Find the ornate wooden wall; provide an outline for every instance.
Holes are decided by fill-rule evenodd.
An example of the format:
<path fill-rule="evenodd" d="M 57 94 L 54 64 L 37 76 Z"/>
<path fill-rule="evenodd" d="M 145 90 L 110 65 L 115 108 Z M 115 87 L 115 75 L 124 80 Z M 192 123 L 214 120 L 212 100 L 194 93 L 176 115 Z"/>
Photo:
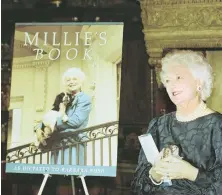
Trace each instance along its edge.
<path fill-rule="evenodd" d="M 221 16 L 222 10 L 222 0 L 170 0 L 141 0 L 141 15 L 144 27 L 143 32 L 144 32 L 147 52 L 149 56 L 149 63 L 155 67 L 157 74 L 161 68 L 160 61 L 164 50 L 168 49 L 193 48 L 222 48 L 222 20 Z M 157 80 L 160 87 L 160 82 L 158 78 Z"/>

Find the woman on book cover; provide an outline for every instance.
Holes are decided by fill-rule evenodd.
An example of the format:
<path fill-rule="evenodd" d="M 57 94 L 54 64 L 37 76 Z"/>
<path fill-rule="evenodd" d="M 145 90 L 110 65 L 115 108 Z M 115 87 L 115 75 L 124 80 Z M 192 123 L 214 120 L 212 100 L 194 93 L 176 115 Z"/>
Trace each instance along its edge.
<path fill-rule="evenodd" d="M 181 50 L 182 51 L 175 51 L 165 56 L 162 60 L 161 80 L 166 88 L 168 94 L 171 100 L 176 106 L 176 111 L 153 119 L 149 124 L 148 131 L 152 136 L 162 157 L 152 165 L 148 162 L 142 149 L 141 149 L 136 170 L 132 184 L 133 194 L 144 195 L 222 195 L 222 114 L 210 109 L 205 103 L 206 99 L 211 95 L 213 84 L 212 68 L 205 58 L 198 52 Z M 166 185 L 165 178 L 167 178 L 172 182 L 171 185 Z"/>
<path fill-rule="evenodd" d="M 66 93 L 62 93 L 57 96 L 53 105 L 53 109 L 44 115 L 43 120 L 40 126 L 36 131 L 37 137 L 38 139 L 44 147 L 48 147 L 47 145 L 50 145 L 52 148 L 54 144 L 58 146 L 58 143 L 54 143 L 54 139 L 50 136 L 55 132 L 55 136 L 59 134 L 57 133 L 72 132 L 77 130 L 85 128 L 87 126 L 91 109 L 91 98 L 81 90 L 82 84 L 85 78 L 85 74 L 81 70 L 77 68 L 69 68 L 63 75 L 63 81 L 66 88 Z M 52 152 L 51 159 L 51 164 L 61 164 L 61 151 L 57 152 Z M 84 165 L 84 147 L 80 143 L 79 148 L 79 160 L 81 165 Z M 76 164 L 77 147 L 72 147 L 72 165 Z M 69 164 L 69 147 L 64 152 L 64 164 Z M 83 137 L 86 135 L 83 133 L 78 135 L 79 138 Z M 48 144 L 47 141 L 50 143 Z"/>

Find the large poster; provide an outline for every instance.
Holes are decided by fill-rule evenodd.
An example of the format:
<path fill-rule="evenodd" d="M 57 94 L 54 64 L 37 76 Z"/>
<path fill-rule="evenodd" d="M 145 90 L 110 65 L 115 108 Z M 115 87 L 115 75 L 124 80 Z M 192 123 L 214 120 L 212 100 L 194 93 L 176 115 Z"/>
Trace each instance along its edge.
<path fill-rule="evenodd" d="M 15 27 L 11 86 L 9 112 L 10 110 L 7 149 L 7 157 L 6 172 L 23 173 L 75 175 L 108 176 L 116 176 L 118 133 L 119 102 L 120 96 L 120 82 L 122 53 L 123 23 L 29 23 L 17 23 Z"/>

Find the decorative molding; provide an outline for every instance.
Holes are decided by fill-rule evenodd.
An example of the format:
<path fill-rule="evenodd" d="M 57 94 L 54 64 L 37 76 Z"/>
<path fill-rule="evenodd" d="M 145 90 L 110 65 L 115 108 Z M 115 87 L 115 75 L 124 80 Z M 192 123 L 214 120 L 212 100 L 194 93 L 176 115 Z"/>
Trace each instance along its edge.
<path fill-rule="evenodd" d="M 158 87 L 158 88 L 162 88 L 163 86 L 162 82 L 161 81 L 160 74 L 161 70 L 161 66 L 155 66 L 156 79 Z"/>
<path fill-rule="evenodd" d="M 149 63 L 152 67 L 155 66 L 156 76 L 159 88 L 161 87 L 159 73 L 161 70 L 161 64 L 160 59 L 162 58 L 163 50 L 170 49 L 191 48 L 222 48 L 222 0 L 142 0 L 140 4 L 142 10 L 141 15 L 144 28 L 143 30 L 148 56 L 149 54 Z"/>
<path fill-rule="evenodd" d="M 24 96 L 12 96 L 10 99 L 11 104 L 12 103 L 17 102 L 23 102 L 24 100 Z"/>
<path fill-rule="evenodd" d="M 195 4 L 193 5 L 197 4 L 212 3 L 218 3 L 222 2 L 222 0 L 141 0 L 140 2 L 142 3 L 146 1 L 147 5 L 171 5 L 171 6 L 175 4 L 176 5 L 181 4 L 179 5 L 184 4 Z"/>
<path fill-rule="evenodd" d="M 188 8 L 180 5 L 164 7 L 163 6 L 159 7 L 149 7 L 144 3 L 140 6 L 143 6 L 141 16 L 146 27 L 145 29 L 149 29 L 161 31 L 160 30 L 171 28 L 171 33 L 174 33 L 179 30 L 186 31 L 192 30 L 196 31 L 205 30 L 217 30 L 215 29 L 221 30 L 222 20 L 221 15 L 222 9 L 222 5 L 214 6 L 210 5 L 206 6 L 201 5 Z"/>
<path fill-rule="evenodd" d="M 36 107 L 36 112 L 43 112 L 44 110 L 44 105 L 40 107 Z"/>
<path fill-rule="evenodd" d="M 209 40 L 193 39 L 188 39 L 185 41 L 175 39 L 174 41 L 170 40 L 162 40 L 162 42 L 150 41 L 150 45 L 148 42 L 146 45 L 146 46 L 148 49 L 148 51 L 153 48 L 161 48 L 165 49 L 170 48 L 206 48 L 218 48 L 222 47 L 222 38 L 220 39 L 221 38 L 214 40 L 212 38 L 210 43 Z"/>
<path fill-rule="evenodd" d="M 48 68 L 50 66 L 51 60 L 41 60 L 37 61 L 33 61 L 29 63 L 18 63 L 20 64 L 15 63 L 15 65 L 13 62 L 13 69 L 18 69 L 33 68 Z"/>
<path fill-rule="evenodd" d="M 48 78 L 47 80 L 48 72 L 48 67 L 39 65 L 41 66 L 36 65 L 35 68 L 35 97 L 39 97 L 37 98 L 36 99 L 36 112 L 43 112 L 45 109 L 46 104 L 46 100 L 48 84 Z"/>
<path fill-rule="evenodd" d="M 7 103 L 9 103 L 9 107 L 8 110 L 11 110 L 15 108 L 21 108 L 24 101 L 24 96 L 14 96 L 10 97 L 10 102 Z"/>
<path fill-rule="evenodd" d="M 161 58 L 158 58 L 150 57 L 148 61 L 151 66 L 156 66 L 160 64 Z"/>
<path fill-rule="evenodd" d="M 43 60 L 45 61 L 40 60 L 38 61 L 33 61 L 32 64 L 34 67 L 39 69 L 40 68 L 48 68 L 50 64 L 51 60 Z"/>
<path fill-rule="evenodd" d="M 16 40 L 14 43 L 14 49 L 19 49 L 24 48 L 32 52 L 33 53 L 34 53 L 33 50 L 33 48 L 36 48 L 30 45 L 24 46 L 24 41 Z"/>
<path fill-rule="evenodd" d="M 149 48 L 148 50 L 147 48 L 147 52 L 149 56 L 148 62 L 151 67 L 155 69 L 156 76 L 156 80 L 159 88 L 161 88 L 162 84 L 159 73 L 160 73 L 161 69 L 161 60 L 163 52 L 164 51 L 160 48 Z"/>

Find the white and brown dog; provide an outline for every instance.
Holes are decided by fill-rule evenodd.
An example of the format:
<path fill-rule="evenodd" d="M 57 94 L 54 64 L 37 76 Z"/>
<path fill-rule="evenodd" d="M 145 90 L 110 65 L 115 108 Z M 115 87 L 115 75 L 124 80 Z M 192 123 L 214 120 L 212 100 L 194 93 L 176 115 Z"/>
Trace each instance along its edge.
<path fill-rule="evenodd" d="M 57 118 L 61 116 L 61 113 L 59 112 L 60 108 L 60 104 L 63 103 L 66 108 L 71 104 L 71 98 L 72 98 L 71 94 L 65 93 L 59 93 L 61 94 L 57 95 L 55 100 L 53 106 L 52 110 L 51 110 L 44 115 L 41 122 L 42 123 L 42 127 L 40 129 L 39 125 L 39 123 L 35 129 L 36 140 L 34 143 L 34 144 L 36 147 L 45 146 L 47 145 L 47 139 L 51 137 L 55 130 L 55 126 L 56 124 Z"/>

